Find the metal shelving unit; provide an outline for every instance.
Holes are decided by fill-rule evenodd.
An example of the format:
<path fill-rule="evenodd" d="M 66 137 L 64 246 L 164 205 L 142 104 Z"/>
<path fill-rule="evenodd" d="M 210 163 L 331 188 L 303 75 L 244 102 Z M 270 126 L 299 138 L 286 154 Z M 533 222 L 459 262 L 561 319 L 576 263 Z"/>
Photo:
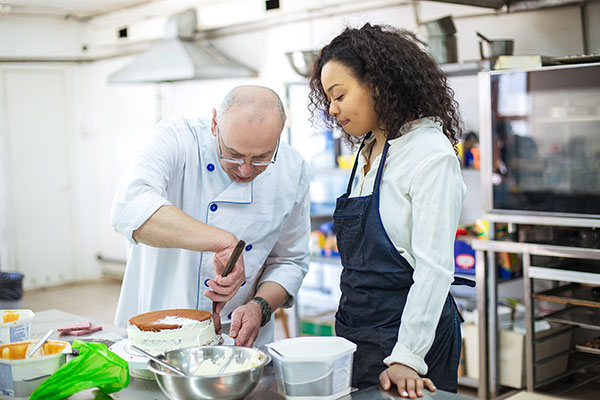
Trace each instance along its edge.
<path fill-rule="evenodd" d="M 600 309 L 598 309 L 580 306 L 573 306 L 557 312 L 547 315 L 544 317 L 547 321 L 571 325 L 574 325 L 594 330 L 600 330 Z"/>
<path fill-rule="evenodd" d="M 600 300 L 592 297 L 586 285 L 600 286 L 600 250 L 596 233 L 600 227 L 599 189 L 596 181 L 599 175 L 597 164 L 586 161 L 598 151 L 598 135 L 600 131 L 600 114 L 596 106 L 600 96 L 599 63 L 569 65 L 484 72 L 479 74 L 479 88 L 481 177 L 483 218 L 490 223 L 490 236 L 495 233 L 497 224 L 506 224 L 512 241 L 474 241 L 471 246 L 476 250 L 479 332 L 479 399 L 494 399 L 504 389 L 499 385 L 498 320 L 496 309 L 499 282 L 496 278 L 496 253 L 503 252 L 520 254 L 523 268 L 523 297 L 526 309 L 525 366 L 527 390 L 531 392 L 541 389 L 559 395 L 588 382 L 600 379 L 598 372 L 600 357 L 591 349 L 573 345 L 600 330 Z M 534 333 L 537 301 L 557 304 L 541 304 L 556 311 L 542 317 L 546 311 L 539 307 L 540 317 L 551 322 L 559 332 L 539 336 Z M 564 332 L 575 338 L 569 348 L 547 353 L 543 353 Z M 535 280 L 551 282 L 555 288 L 534 293 L 534 283 L 545 284 Z M 569 364 L 565 372 L 550 363 L 566 358 Z M 571 231 L 573 236 L 557 239 L 561 231 Z M 575 150 L 573 138 L 580 140 L 582 145 Z M 596 376 L 588 376 L 591 367 L 595 367 Z M 537 244 L 542 242 L 562 244 Z"/>
<path fill-rule="evenodd" d="M 582 351 L 580 347 L 556 354 L 545 359 L 535 361 L 535 345 L 565 332 L 565 330 L 534 341 L 534 324 L 536 320 L 534 313 L 534 300 L 545 300 L 569 305 L 566 309 L 544 316 L 547 321 L 563 324 L 569 329 L 583 328 L 587 329 L 600 330 L 600 301 L 593 299 L 590 293 L 590 288 L 583 287 L 578 283 L 595 284 L 600 283 L 600 271 L 578 270 L 531 266 L 531 256 L 563 257 L 584 260 L 600 260 L 600 249 L 592 249 L 562 246 L 512 242 L 479 240 L 472 242 L 472 247 L 476 250 L 480 349 L 479 380 L 479 398 L 484 399 L 494 398 L 499 395 L 498 364 L 498 327 L 496 311 L 492 305 L 497 303 L 497 281 L 495 271 L 495 253 L 500 252 L 518 253 L 522 255 L 523 267 L 524 297 L 526 312 L 526 341 L 525 345 L 527 390 L 532 391 L 567 377 L 579 374 L 581 378 L 569 387 L 562 387 L 562 393 L 599 378 L 600 376 L 588 377 L 581 373 L 587 368 L 600 364 L 600 358 L 588 360 L 558 375 L 539 382 L 534 381 L 535 371 L 537 367 L 558 357 Z M 576 282 L 539 293 L 533 293 L 533 279 Z"/>
<path fill-rule="evenodd" d="M 589 287 L 585 287 L 578 283 L 570 283 L 570 284 L 545 291 L 532 294 L 535 299 L 567 304 L 594 307 L 600 307 L 600 298 L 595 297 Z"/>

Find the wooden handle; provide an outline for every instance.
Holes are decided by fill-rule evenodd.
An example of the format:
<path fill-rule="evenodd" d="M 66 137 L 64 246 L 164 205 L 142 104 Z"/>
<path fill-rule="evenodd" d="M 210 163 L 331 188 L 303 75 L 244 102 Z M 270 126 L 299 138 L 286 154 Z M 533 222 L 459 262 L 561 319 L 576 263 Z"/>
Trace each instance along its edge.
<path fill-rule="evenodd" d="M 234 250 L 233 251 L 231 256 L 222 274 L 223 277 L 226 277 L 231 271 L 235 265 L 241 254 L 246 244 L 243 240 L 239 240 Z"/>

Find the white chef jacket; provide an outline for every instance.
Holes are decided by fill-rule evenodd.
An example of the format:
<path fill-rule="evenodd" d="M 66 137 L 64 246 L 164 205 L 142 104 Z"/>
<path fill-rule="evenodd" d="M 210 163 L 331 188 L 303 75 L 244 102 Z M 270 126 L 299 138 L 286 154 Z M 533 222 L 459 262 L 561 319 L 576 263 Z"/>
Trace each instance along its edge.
<path fill-rule="evenodd" d="M 392 352 L 384 361 L 388 365 L 397 362 L 410 366 L 423 376 L 427 373 L 427 366 L 423 359 L 433 343 L 435 332 L 454 275 L 454 239 L 466 192 L 466 186 L 463 180 L 458 159 L 450 142 L 443 133 L 440 125 L 430 118 L 423 118 L 413 122 L 410 130 L 401 137 L 391 140 L 380 189 L 380 214 L 384 228 L 400 255 L 404 257 L 414 270 L 413 277 L 414 282 L 409 291 L 398 334 L 398 340 Z M 372 193 L 381 154 L 374 160 L 371 168 L 365 177 L 364 168 L 374 137 L 367 139 L 358 161 L 357 172 L 358 179 L 349 196 L 354 197 Z"/>
<path fill-rule="evenodd" d="M 221 168 L 216 149 L 216 138 L 211 134 L 209 121 L 198 118 L 180 118 L 161 121 L 154 129 L 152 139 L 126 170 L 117 188 L 111 214 L 113 228 L 131 241 L 124 278 L 115 318 L 115 325 L 125 327 L 128 319 L 138 314 L 163 309 L 188 308 L 212 311 L 212 301 L 202 294 L 209 289 L 206 282 L 215 277 L 213 260 L 214 253 L 171 248 L 156 248 L 135 241 L 131 234 L 162 206 L 173 205 L 200 221 L 229 231 L 248 245 L 243 252 L 246 280 L 235 296 L 225 306 L 221 314 L 224 325 L 230 322 L 231 313 L 235 308 L 248 302 L 255 294 L 257 287 L 265 281 L 273 281 L 285 288 L 290 298 L 285 306 L 291 306 L 308 269 L 310 224 L 309 213 L 309 168 L 303 158 L 285 142 L 281 142 L 275 163 L 249 183 L 234 183 Z M 274 327 L 272 319 L 265 327 L 261 328 L 255 345 L 259 346 L 273 341 Z"/>

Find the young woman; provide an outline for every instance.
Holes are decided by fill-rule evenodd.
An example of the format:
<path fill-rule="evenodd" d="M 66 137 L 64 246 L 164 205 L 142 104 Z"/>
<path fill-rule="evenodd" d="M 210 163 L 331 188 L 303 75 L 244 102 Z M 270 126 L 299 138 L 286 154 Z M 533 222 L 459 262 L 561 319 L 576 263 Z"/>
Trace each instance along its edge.
<path fill-rule="evenodd" d="M 343 267 L 341 282 L 342 295 L 336 317 L 336 333 L 358 344 L 353 367 L 353 386 L 361 388 L 380 383 L 387 391 L 394 383 L 403 397 L 422 397 L 424 386 L 432 391 L 436 388 L 456 392 L 460 344 L 460 318 L 449 289 L 454 281 L 453 242 L 466 190 L 454 148 L 461 131 L 461 124 L 453 94 L 444 75 L 430 55 L 421 48 L 409 33 L 388 27 L 367 24 L 359 29 L 347 28 L 322 49 L 315 63 L 310 82 L 310 101 L 313 120 L 325 115 L 327 125 L 342 128 L 350 142 L 361 144 L 346 193 L 338 199 L 333 219 Z"/>

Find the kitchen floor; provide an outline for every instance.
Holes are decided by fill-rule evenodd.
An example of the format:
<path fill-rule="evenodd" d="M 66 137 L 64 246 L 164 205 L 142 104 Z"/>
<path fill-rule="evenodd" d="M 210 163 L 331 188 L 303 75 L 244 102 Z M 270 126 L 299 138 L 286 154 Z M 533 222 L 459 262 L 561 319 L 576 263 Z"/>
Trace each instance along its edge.
<path fill-rule="evenodd" d="M 26 292 L 23 297 L 22 308 L 30 309 L 36 312 L 55 309 L 87 318 L 102 324 L 112 324 L 119 296 L 121 284 L 120 280 L 106 278 L 99 281 L 81 283 L 54 288 L 43 289 Z M 600 383 L 592 383 L 576 390 L 577 393 L 570 393 L 564 398 L 575 399 L 585 399 L 600 398 Z M 477 391 L 471 388 L 459 387 L 459 393 L 466 396 L 477 398 Z M 285 337 L 282 321 L 277 319 L 275 338 L 280 339 Z"/>

